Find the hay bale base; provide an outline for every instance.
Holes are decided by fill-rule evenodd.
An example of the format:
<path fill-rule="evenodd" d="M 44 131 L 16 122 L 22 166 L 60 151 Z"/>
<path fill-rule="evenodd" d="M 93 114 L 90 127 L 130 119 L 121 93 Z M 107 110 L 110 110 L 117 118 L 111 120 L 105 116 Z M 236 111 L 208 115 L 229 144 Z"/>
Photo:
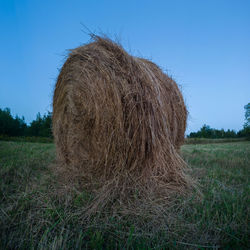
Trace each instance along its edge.
<path fill-rule="evenodd" d="M 156 65 L 148 60 L 131 56 L 119 45 L 106 38 L 93 36 L 93 42 L 72 50 L 59 75 L 55 88 L 53 100 L 53 131 L 56 145 L 58 165 L 57 169 L 66 180 L 72 183 L 78 183 L 80 187 L 93 193 L 95 198 L 90 205 L 89 211 L 95 211 L 110 204 L 130 203 L 133 198 L 151 197 L 167 199 L 173 193 L 184 193 L 192 183 L 185 173 L 186 164 L 179 155 L 179 150 L 184 140 L 184 134 L 186 127 L 187 111 L 180 91 L 174 80 L 169 77 Z"/>

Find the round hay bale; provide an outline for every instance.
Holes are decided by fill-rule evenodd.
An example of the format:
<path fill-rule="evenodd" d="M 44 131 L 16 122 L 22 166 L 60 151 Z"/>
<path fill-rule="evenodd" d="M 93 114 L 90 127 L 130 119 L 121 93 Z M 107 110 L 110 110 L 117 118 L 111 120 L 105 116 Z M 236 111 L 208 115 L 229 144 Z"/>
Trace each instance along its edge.
<path fill-rule="evenodd" d="M 61 70 L 56 83 L 53 100 L 53 129 L 59 165 L 65 176 L 72 181 L 77 181 L 97 194 L 96 203 L 104 205 L 107 200 L 111 201 L 115 199 L 123 200 L 138 192 L 168 195 L 171 190 L 183 192 L 190 181 L 184 173 L 185 164 L 179 154 L 179 149 L 184 140 L 184 134 L 186 127 L 187 111 L 180 91 L 175 81 L 168 76 L 156 65 L 148 60 L 131 56 L 119 45 L 108 39 L 94 36 L 93 41 L 88 44 L 72 50 Z"/>

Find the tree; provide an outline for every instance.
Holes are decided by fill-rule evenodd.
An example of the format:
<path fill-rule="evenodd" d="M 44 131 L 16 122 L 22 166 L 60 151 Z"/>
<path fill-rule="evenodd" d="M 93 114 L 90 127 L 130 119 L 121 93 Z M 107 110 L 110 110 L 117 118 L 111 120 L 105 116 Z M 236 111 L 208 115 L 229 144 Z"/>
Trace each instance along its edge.
<path fill-rule="evenodd" d="M 248 137 L 246 138 L 250 139 L 250 103 L 248 103 L 248 104 L 244 106 L 245 112 L 245 122 L 243 126 L 243 129 L 238 132 L 237 135 L 240 137 Z"/>
<path fill-rule="evenodd" d="M 20 118 L 17 116 L 14 118 L 12 117 L 11 112 L 9 108 L 2 109 L 0 109 L 0 135 L 17 136 L 21 136 L 25 135 L 25 133 L 27 126 L 25 122 L 24 117 Z"/>
<path fill-rule="evenodd" d="M 51 128 L 52 120 L 52 114 L 53 113 L 49 112 L 42 117 L 40 113 L 37 114 L 36 120 L 32 121 L 28 129 L 28 135 L 33 136 L 50 137 L 52 137 L 52 132 Z"/>
<path fill-rule="evenodd" d="M 244 106 L 245 112 L 245 120 L 244 129 L 246 127 L 250 127 L 250 103 L 248 103 L 248 104 Z"/>
<path fill-rule="evenodd" d="M 211 138 L 212 136 L 212 130 L 209 125 L 204 124 L 200 130 L 200 137 L 205 138 Z"/>

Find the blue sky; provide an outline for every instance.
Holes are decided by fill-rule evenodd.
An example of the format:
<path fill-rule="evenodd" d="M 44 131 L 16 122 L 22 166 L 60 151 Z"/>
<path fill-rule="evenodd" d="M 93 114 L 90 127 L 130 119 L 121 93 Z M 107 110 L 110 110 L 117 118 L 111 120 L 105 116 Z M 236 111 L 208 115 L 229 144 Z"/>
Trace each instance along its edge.
<path fill-rule="evenodd" d="M 51 108 L 53 89 L 59 70 L 63 63 L 68 50 L 90 41 L 81 22 L 94 32 L 102 32 L 113 38 L 118 38 L 127 51 L 136 56 L 142 56 L 152 60 L 168 72 L 182 87 L 183 94 L 190 114 L 188 121 L 188 132 L 198 130 L 203 124 L 207 124 L 214 128 L 241 129 L 244 122 L 244 105 L 250 101 L 250 0 L 213 0 L 205 1 L 201 0 L 151 1 L 147 0 L 141 1 L 113 1 L 41 0 L 34 1 L 22 0 L 0 0 L 0 30 L 1 34 L 0 45 L 0 108 L 9 107 L 14 115 L 24 115 L 27 122 L 35 119 L 37 112 L 44 113 Z"/>

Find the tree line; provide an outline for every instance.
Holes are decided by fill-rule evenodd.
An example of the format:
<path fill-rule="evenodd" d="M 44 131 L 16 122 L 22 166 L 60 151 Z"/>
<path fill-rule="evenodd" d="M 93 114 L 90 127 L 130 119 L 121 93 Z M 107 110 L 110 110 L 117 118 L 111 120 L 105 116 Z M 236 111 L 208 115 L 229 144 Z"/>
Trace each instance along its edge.
<path fill-rule="evenodd" d="M 250 138 L 250 103 L 248 103 L 248 104 L 244 106 L 245 112 L 245 122 L 242 129 L 237 132 L 233 130 L 229 130 L 225 131 L 224 129 L 218 130 L 219 129 L 209 128 L 211 127 L 207 125 L 203 125 L 201 129 L 199 131 L 190 133 L 188 136 L 188 138 L 209 138 L 213 139 L 218 138 L 236 138 L 245 137 Z"/>
<path fill-rule="evenodd" d="M 191 138 L 207 138 L 212 139 L 229 138 L 233 138 L 250 137 L 250 127 L 245 127 L 237 132 L 233 130 L 226 130 L 222 129 L 218 130 L 218 129 L 211 128 L 208 125 L 204 124 L 200 130 L 196 132 L 192 132 L 186 137 Z"/>
<path fill-rule="evenodd" d="M 52 112 L 48 112 L 42 116 L 38 113 L 35 120 L 33 120 L 30 124 L 26 124 L 24 117 L 21 118 L 17 116 L 13 117 L 9 108 L 0 109 L 0 135 L 9 136 L 25 136 L 44 137 L 53 138 L 52 131 Z M 250 102 L 244 106 L 245 112 L 245 122 L 242 129 L 237 132 L 233 130 L 226 130 L 222 129 L 220 130 L 212 128 L 207 125 L 203 125 L 199 131 L 195 132 L 192 132 L 186 137 L 191 138 L 233 138 L 246 137 L 250 138 Z"/>
<path fill-rule="evenodd" d="M 4 108 L 6 109 L 0 109 L 0 135 L 11 136 L 26 136 L 47 137 L 52 138 L 52 131 L 51 127 L 52 121 L 52 113 L 48 112 L 42 116 L 38 113 L 35 120 L 34 120 L 28 125 L 25 121 L 24 117 L 21 118 L 18 116 L 13 117 L 9 108 Z"/>

